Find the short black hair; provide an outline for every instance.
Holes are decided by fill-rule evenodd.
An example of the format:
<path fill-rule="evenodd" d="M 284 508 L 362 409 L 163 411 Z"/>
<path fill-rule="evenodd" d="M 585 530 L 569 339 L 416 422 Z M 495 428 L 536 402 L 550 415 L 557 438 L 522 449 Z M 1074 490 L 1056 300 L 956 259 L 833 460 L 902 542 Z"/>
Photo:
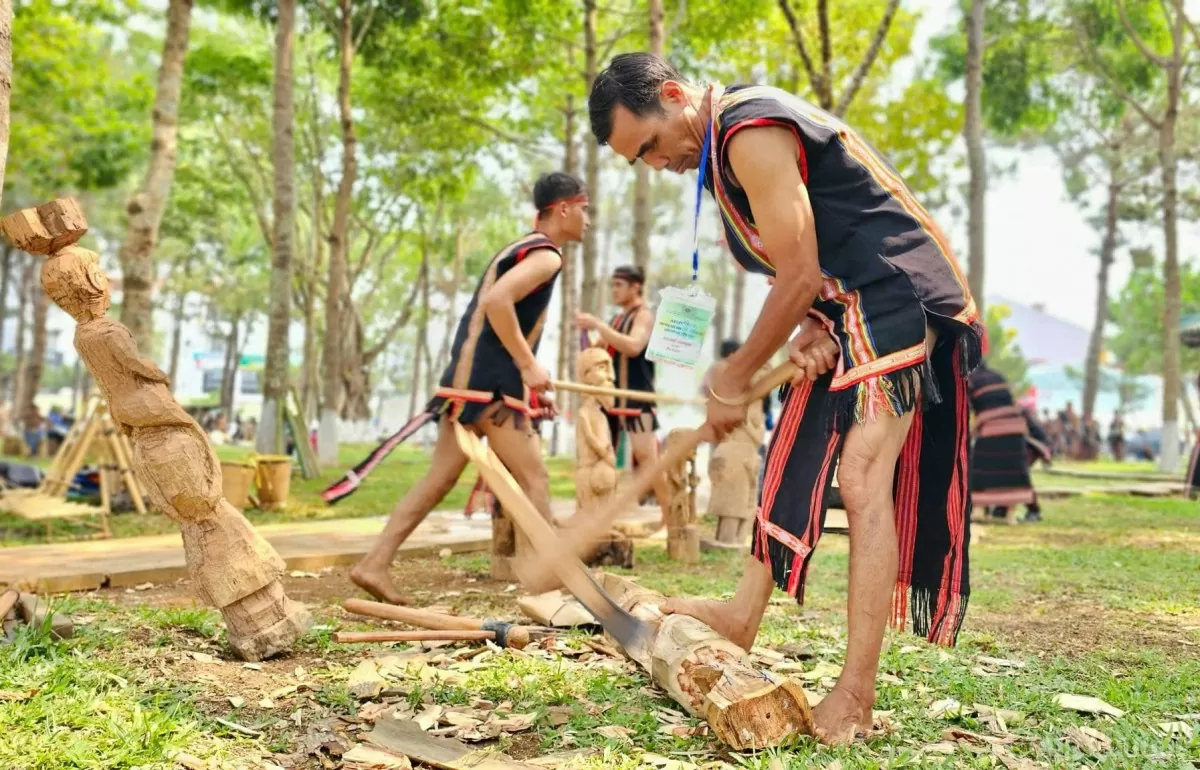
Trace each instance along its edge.
<path fill-rule="evenodd" d="M 641 284 L 645 284 L 645 272 L 643 268 L 635 265 L 622 265 L 614 269 L 612 273 L 612 278 L 621 279 L 634 283 Z"/>
<path fill-rule="evenodd" d="M 665 114 L 660 98 L 660 90 L 663 83 L 669 80 L 683 81 L 681 74 L 665 58 L 649 53 L 629 53 L 615 56 L 608 66 L 596 76 L 590 93 L 588 105 L 592 132 L 600 145 L 606 145 L 612 133 L 612 114 L 617 105 L 623 106 L 636 116 L 641 117 L 653 114 Z"/>
<path fill-rule="evenodd" d="M 533 193 L 533 202 L 539 213 L 544 212 L 556 203 L 560 201 L 578 196 L 584 192 L 584 183 L 579 178 L 564 172 L 550 172 L 539 177 L 534 186 Z"/>

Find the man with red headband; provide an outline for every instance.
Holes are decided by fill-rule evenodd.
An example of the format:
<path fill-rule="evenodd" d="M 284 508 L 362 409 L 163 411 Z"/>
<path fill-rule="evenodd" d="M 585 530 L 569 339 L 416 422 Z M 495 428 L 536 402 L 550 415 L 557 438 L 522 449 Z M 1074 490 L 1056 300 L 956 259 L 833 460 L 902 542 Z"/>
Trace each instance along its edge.
<path fill-rule="evenodd" d="M 532 430 L 532 395 L 551 389 L 551 377 L 535 358 L 555 283 L 562 266 L 561 249 L 564 244 L 580 241 L 589 224 L 588 205 L 583 183 L 572 175 L 557 172 L 541 176 L 532 192 L 538 213 L 535 230 L 501 249 L 489 264 L 459 324 L 448 365 L 424 418 L 439 420 L 438 438 L 428 472 L 396 505 L 382 534 L 369 552 L 351 571 L 352 581 L 382 601 L 403 605 L 405 599 L 392 583 L 390 567 L 401 544 L 455 486 L 468 461 L 458 447 L 451 423 L 455 420 L 482 435 L 545 518 L 550 519 L 548 478 L 539 447 Z"/>

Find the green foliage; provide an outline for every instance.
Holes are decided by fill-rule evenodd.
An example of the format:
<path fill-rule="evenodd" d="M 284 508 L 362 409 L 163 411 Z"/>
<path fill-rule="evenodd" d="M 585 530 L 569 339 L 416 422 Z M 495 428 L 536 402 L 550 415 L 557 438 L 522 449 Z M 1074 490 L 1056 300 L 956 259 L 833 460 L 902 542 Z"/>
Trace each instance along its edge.
<path fill-rule="evenodd" d="M 988 340 L 988 350 L 986 358 L 989 367 L 1003 375 L 1008 381 L 1015 397 L 1018 398 L 1028 390 L 1029 384 L 1026 376 L 1028 366 L 1017 340 L 1017 331 L 1005 327 L 1004 322 L 1012 314 L 1009 307 L 1002 305 L 989 305 L 986 312 L 986 329 Z"/>
<path fill-rule="evenodd" d="M 1013 138 L 1027 131 L 1038 132 L 1046 130 L 1054 124 L 1059 109 L 1070 100 L 1070 95 L 1059 90 L 1055 78 L 1064 68 L 1064 37 L 1066 33 L 1052 14 L 1052 3 L 1048 0 L 1011 0 L 987 3 L 984 25 L 986 44 L 984 53 L 982 103 L 984 120 L 988 129 L 998 137 Z M 931 40 L 940 78 L 947 83 L 960 81 L 965 77 L 966 37 L 958 26 Z M 968 8 L 968 0 L 958 0 L 964 18 Z"/>
<path fill-rule="evenodd" d="M 14 5 L 13 31 L 13 91 L 11 103 L 9 157 L 5 183 L 16 196 L 6 196 L 12 206 L 78 192 L 110 188 L 125 182 L 145 159 L 150 127 L 147 119 L 154 91 L 138 35 L 124 35 L 124 42 L 118 45 L 117 27 L 129 19 L 129 10 L 119 4 L 78 0 L 60 3 L 49 0 L 21 0 Z"/>
<path fill-rule="evenodd" d="M 1116 364 L 1129 373 L 1139 375 L 1157 375 L 1162 373 L 1163 307 L 1164 295 L 1161 271 L 1154 265 L 1133 268 L 1126 282 L 1110 305 L 1111 324 L 1117 331 L 1109 338 L 1107 346 L 1112 353 Z M 1200 266 L 1185 262 L 1180 265 L 1180 291 L 1182 315 L 1200 312 Z M 1200 371 L 1200 349 L 1181 347 L 1181 373 Z"/>

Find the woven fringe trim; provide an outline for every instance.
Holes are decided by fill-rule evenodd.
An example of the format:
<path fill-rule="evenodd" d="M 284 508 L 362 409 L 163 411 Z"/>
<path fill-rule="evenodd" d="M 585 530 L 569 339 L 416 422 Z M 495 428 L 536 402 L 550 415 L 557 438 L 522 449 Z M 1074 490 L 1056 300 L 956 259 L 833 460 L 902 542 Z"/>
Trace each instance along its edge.
<path fill-rule="evenodd" d="M 918 366 L 914 366 L 866 379 L 840 391 L 831 391 L 829 395 L 830 402 L 829 415 L 832 431 L 846 434 L 854 424 L 872 420 L 880 414 L 888 414 L 897 417 L 916 409 L 924 381 L 933 381 L 933 376 L 923 371 L 929 369 L 928 361 Z"/>
<path fill-rule="evenodd" d="M 969 594 L 946 594 L 947 605 L 939 618 L 938 596 L 942 594 L 941 590 L 898 583 L 894 590 L 892 605 L 891 624 L 895 629 L 903 631 L 906 625 L 906 618 L 911 618 L 912 632 L 931 643 L 949 647 L 955 646 L 969 604 Z"/>
<path fill-rule="evenodd" d="M 777 587 L 802 604 L 804 595 L 804 575 L 805 557 L 774 538 L 765 535 L 760 528 L 756 528 L 756 537 L 758 541 L 755 556 L 771 570 L 773 579 Z"/>
<path fill-rule="evenodd" d="M 436 397 L 430 401 L 428 408 L 441 414 L 449 412 L 459 422 L 464 425 L 471 425 L 483 419 L 489 419 L 495 426 L 502 427 L 511 419 L 515 428 L 519 430 L 525 430 L 529 428 L 529 416 L 506 405 L 499 399 L 495 400 L 488 404 L 483 404 L 476 402 L 463 402 L 443 397 Z M 466 407 L 478 407 L 482 410 L 479 417 L 469 420 L 463 420 L 461 416 Z"/>

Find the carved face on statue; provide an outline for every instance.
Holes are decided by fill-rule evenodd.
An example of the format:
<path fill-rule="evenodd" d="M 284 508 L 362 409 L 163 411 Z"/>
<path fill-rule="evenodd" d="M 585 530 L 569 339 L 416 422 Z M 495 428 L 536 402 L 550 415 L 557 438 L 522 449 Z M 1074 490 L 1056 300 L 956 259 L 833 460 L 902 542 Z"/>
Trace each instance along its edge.
<path fill-rule="evenodd" d="M 584 384 L 598 387 L 613 388 L 615 379 L 612 360 L 606 349 L 595 347 L 584 349 L 580 354 L 577 361 L 577 371 Z M 602 405 L 608 408 L 613 407 L 614 401 L 613 396 L 594 396 Z"/>
<path fill-rule="evenodd" d="M 111 305 L 108 279 L 100 267 L 97 255 L 93 252 L 76 246 L 71 246 L 61 250 L 46 261 L 41 270 L 41 283 L 47 294 L 52 300 L 78 322 L 90 321 L 103 316 Z"/>

